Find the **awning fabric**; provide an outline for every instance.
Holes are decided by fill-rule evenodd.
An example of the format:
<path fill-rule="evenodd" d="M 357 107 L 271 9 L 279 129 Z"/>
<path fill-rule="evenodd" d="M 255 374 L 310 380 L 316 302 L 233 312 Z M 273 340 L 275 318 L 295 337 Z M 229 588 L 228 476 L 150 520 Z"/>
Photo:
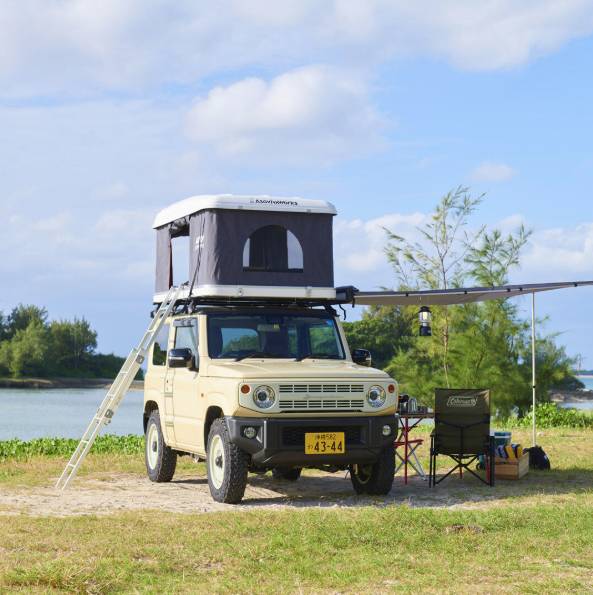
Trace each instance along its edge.
<path fill-rule="evenodd" d="M 504 299 L 567 288 L 586 286 L 593 286 L 593 281 L 581 281 L 577 282 L 564 282 L 537 284 L 511 285 L 492 287 L 457 288 L 445 290 L 399 291 L 355 292 L 353 301 L 354 305 L 363 306 L 437 306 L 454 305 L 500 299 Z"/>

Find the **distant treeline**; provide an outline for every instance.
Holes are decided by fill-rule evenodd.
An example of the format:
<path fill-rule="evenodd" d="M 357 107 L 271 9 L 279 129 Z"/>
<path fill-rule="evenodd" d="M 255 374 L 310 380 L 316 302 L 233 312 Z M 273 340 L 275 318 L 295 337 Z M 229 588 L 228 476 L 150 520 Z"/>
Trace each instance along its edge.
<path fill-rule="evenodd" d="M 42 307 L 20 304 L 8 314 L 0 312 L 0 376 L 7 376 L 15 378 L 29 377 L 50 378 L 111 378 L 119 371 L 124 359 L 113 354 L 104 354 L 96 353 L 97 343 L 97 334 L 83 317 L 70 320 L 48 320 L 48 311 Z"/>

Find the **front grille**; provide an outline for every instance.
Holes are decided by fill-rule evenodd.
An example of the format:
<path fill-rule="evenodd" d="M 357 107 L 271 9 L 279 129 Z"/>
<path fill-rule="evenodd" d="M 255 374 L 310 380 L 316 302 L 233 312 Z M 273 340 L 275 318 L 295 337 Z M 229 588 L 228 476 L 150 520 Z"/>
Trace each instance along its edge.
<path fill-rule="evenodd" d="M 301 384 L 279 384 L 279 394 L 333 394 L 337 395 L 352 394 L 359 394 L 364 393 L 364 384 L 345 384 L 341 383 L 331 384 L 323 384 L 303 383 Z"/>
<path fill-rule="evenodd" d="M 363 410 L 364 404 L 364 399 L 300 399 L 296 400 L 288 399 L 279 399 L 279 406 L 281 411 L 321 411 L 325 410 L 338 411 L 358 411 Z"/>
<path fill-rule="evenodd" d="M 345 432 L 346 446 L 353 445 L 358 445 L 362 444 L 362 428 L 359 426 L 347 426 L 345 427 L 330 428 L 316 427 L 285 427 L 282 431 L 282 441 L 284 446 L 304 447 L 305 443 L 305 433 L 335 432 Z"/>

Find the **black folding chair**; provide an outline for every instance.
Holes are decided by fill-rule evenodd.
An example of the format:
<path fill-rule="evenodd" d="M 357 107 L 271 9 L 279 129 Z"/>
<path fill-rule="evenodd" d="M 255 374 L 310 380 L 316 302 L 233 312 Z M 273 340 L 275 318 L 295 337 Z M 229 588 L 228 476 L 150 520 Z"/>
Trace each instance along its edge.
<path fill-rule="evenodd" d="M 435 427 L 431 435 L 429 487 L 434 487 L 459 469 L 461 477 L 464 469 L 487 485 L 494 486 L 495 480 L 495 447 L 494 438 L 490 436 L 490 394 L 488 390 L 461 389 L 436 389 L 435 394 Z M 436 475 L 436 463 L 438 454 L 448 456 L 455 462 L 455 466 L 444 475 L 437 480 Z M 482 477 L 469 467 L 478 461 L 482 455 L 485 461 L 486 479 Z"/>

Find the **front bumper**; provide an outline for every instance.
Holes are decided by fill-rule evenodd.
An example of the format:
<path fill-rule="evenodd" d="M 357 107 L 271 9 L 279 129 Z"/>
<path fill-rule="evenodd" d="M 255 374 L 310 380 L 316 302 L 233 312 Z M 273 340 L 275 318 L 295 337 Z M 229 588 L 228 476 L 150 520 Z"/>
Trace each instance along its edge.
<path fill-rule="evenodd" d="M 232 417 L 225 417 L 231 441 L 252 456 L 252 461 L 256 466 L 268 468 L 278 466 L 316 467 L 322 465 L 346 466 L 352 464 L 365 464 L 374 463 L 383 449 L 395 440 L 398 423 L 397 417 L 393 415 L 386 416 L 369 416 L 322 418 L 291 418 L 287 419 Z M 306 432 L 335 432 L 345 432 L 346 442 L 346 452 L 342 454 L 318 455 L 305 455 L 304 450 L 304 436 Z M 258 435 L 252 439 L 246 438 L 243 433 L 246 427 L 255 427 Z M 392 430 L 390 436 L 384 436 L 381 429 L 388 424 Z"/>

